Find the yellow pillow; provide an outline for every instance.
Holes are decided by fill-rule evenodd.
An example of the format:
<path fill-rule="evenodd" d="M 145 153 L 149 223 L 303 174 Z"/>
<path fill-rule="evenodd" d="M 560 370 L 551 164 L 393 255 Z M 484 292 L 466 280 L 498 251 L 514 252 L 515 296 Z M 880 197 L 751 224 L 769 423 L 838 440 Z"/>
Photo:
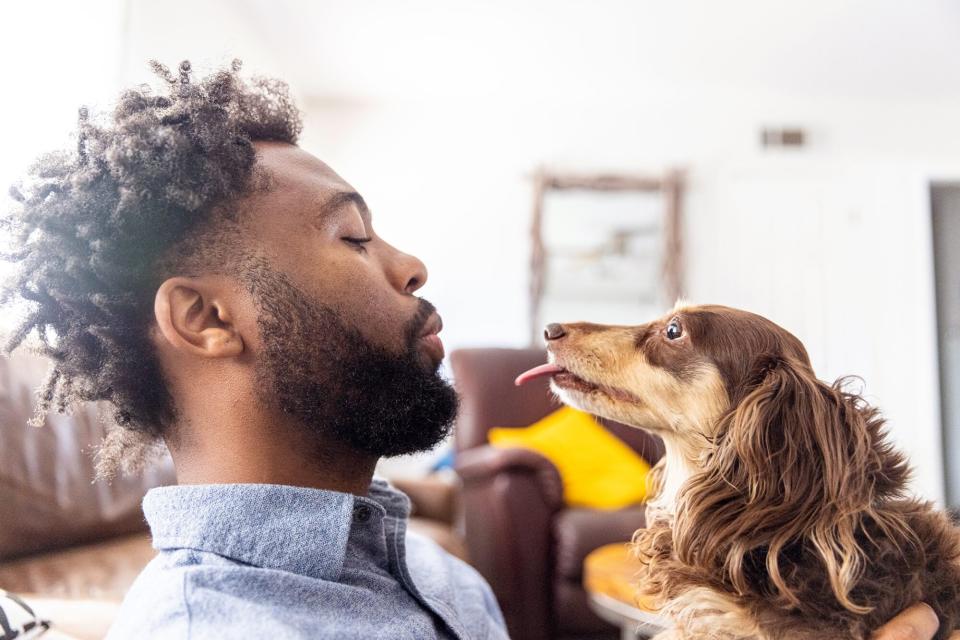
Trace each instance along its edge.
<path fill-rule="evenodd" d="M 569 505 L 606 509 L 615 509 L 645 501 L 648 492 L 647 481 L 650 465 L 622 441 L 610 433 L 588 414 L 569 407 L 563 407 L 527 428 L 491 428 L 488 436 L 491 444 L 500 448 L 515 447 L 527 448 L 542 454 L 556 466 L 563 482 L 565 502 Z"/>

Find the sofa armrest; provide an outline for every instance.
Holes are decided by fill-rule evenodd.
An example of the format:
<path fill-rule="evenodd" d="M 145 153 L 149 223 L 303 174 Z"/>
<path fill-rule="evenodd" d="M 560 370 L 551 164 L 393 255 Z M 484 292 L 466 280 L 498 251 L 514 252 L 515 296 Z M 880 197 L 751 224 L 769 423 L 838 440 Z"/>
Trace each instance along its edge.
<path fill-rule="evenodd" d="M 490 584 L 503 611 L 511 637 L 538 640 L 554 637 L 551 610 L 551 589 L 554 575 L 552 522 L 563 505 L 560 476 L 552 463 L 537 453 L 522 449 L 498 449 L 487 445 L 458 452 L 456 469 L 462 480 L 464 531 L 471 562 Z"/>
<path fill-rule="evenodd" d="M 523 474 L 530 477 L 540 490 L 545 505 L 554 510 L 563 507 L 563 486 L 559 473 L 554 465 L 547 458 L 531 450 L 520 448 L 499 448 L 491 446 L 482 446 L 457 453 L 456 470 L 464 484 L 485 482 L 503 473 L 512 473 Z"/>

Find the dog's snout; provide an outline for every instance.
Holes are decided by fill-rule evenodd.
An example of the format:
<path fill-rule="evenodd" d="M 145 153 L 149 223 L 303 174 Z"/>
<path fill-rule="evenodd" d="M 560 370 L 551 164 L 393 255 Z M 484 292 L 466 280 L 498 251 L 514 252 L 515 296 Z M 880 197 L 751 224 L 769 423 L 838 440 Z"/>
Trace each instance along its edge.
<path fill-rule="evenodd" d="M 562 324 L 552 323 L 546 325 L 544 332 L 545 339 L 549 341 L 558 339 L 567 334 Z"/>

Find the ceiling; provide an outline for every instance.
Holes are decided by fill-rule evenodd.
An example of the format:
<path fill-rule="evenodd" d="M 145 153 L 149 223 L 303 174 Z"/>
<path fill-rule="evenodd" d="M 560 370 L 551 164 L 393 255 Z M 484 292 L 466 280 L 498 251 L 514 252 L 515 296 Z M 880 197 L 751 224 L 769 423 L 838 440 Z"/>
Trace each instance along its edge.
<path fill-rule="evenodd" d="M 601 92 L 612 97 L 648 90 L 717 85 L 754 91 L 820 96 L 926 99 L 960 96 L 960 3 L 943 0 L 813 0 L 801 3 L 755 0 L 719 3 L 710 1 L 545 0 L 468 2 L 365 0 L 310 2 L 295 0 L 238 0 L 227 4 L 268 49 L 300 92 L 316 99 L 436 99 L 492 95 L 520 99 Z"/>

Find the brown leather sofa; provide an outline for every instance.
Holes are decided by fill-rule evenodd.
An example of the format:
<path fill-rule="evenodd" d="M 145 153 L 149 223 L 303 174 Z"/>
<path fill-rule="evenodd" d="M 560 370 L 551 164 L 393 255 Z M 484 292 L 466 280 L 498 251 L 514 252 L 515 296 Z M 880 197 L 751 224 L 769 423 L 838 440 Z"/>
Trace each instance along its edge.
<path fill-rule="evenodd" d="M 562 498 L 562 484 L 556 468 L 543 456 L 524 449 L 498 449 L 487 445 L 487 432 L 492 426 L 528 426 L 559 407 L 543 379 L 516 388 L 512 381 L 521 372 L 546 361 L 545 351 L 537 349 L 465 349 L 451 353 L 452 370 L 463 402 L 455 433 L 456 469 L 462 480 L 462 508 L 464 533 L 471 562 L 492 585 L 514 640 L 541 640 L 561 638 L 617 638 L 619 632 L 590 611 L 582 584 L 582 562 L 589 552 L 608 543 L 629 540 L 636 529 L 644 527 L 644 505 L 612 511 L 565 507 Z M 639 430 L 609 422 L 604 425 L 652 464 L 662 456 L 662 442 Z"/>
<path fill-rule="evenodd" d="M 41 429 L 26 425 L 35 412 L 35 393 L 49 367 L 44 360 L 26 353 L 18 353 L 10 358 L 0 356 L 0 589 L 25 595 L 40 615 L 52 620 L 60 638 L 102 638 L 115 615 L 118 604 L 138 573 L 154 555 L 140 505 L 142 497 L 150 487 L 176 482 L 172 465 L 168 457 L 141 475 L 94 483 L 92 449 L 104 436 L 106 415 L 102 407 L 91 405 L 76 408 L 71 415 L 50 414 Z M 466 557 L 464 542 L 453 528 L 458 502 L 458 485 L 454 479 L 433 477 L 393 482 L 410 496 L 413 508 L 410 527 L 430 537 L 456 556 Z"/>

